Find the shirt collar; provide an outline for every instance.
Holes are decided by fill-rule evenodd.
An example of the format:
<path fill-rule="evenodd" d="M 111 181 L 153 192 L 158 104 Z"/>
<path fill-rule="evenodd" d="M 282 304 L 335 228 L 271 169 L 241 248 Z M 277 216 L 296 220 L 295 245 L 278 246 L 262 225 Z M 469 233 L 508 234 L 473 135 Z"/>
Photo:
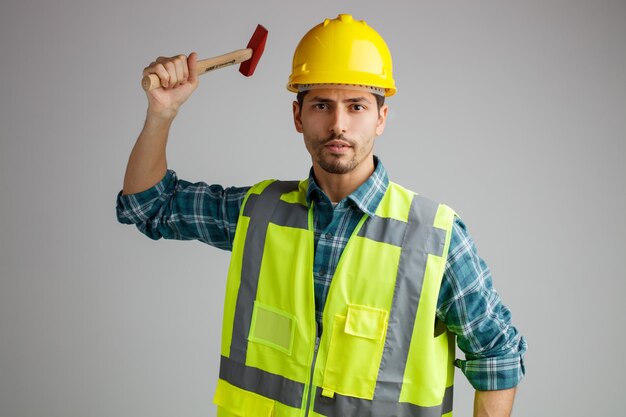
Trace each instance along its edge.
<path fill-rule="evenodd" d="M 375 170 L 367 180 L 352 193 L 345 198 L 350 201 L 360 210 L 370 216 L 374 216 L 375 212 L 389 185 L 389 181 L 387 173 L 382 163 L 378 157 L 374 155 Z M 309 207 L 312 201 L 319 202 L 323 199 L 330 203 L 330 200 L 317 184 L 314 175 L 312 167 L 309 174 L 309 179 L 306 200 Z"/>

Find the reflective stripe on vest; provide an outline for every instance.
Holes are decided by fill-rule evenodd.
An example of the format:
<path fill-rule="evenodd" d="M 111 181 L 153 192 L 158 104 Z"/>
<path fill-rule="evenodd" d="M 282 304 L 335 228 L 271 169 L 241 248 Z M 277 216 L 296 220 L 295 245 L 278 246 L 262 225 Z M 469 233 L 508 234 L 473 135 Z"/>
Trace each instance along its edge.
<path fill-rule="evenodd" d="M 252 188 L 244 204 L 236 234 L 226 295 L 220 377 L 216 402 L 220 407 L 264 414 L 253 402 L 271 400 L 261 408 L 276 416 L 296 416 L 309 403 L 311 416 L 441 416 L 452 411 L 452 395 L 454 340 L 444 331 L 436 335 L 434 327 L 437 294 L 445 262 L 454 212 L 450 209 L 391 184 L 375 216 L 363 218 L 345 249 L 329 292 L 324 314 L 324 331 L 312 379 L 311 370 L 315 332 L 312 273 L 313 252 L 312 211 L 307 209 L 305 199 L 307 183 L 267 181 Z M 372 250 L 381 251 L 380 263 L 393 265 L 381 267 L 381 281 L 390 282 L 389 299 L 368 295 L 367 283 L 356 294 L 352 289 L 350 272 L 359 269 L 364 256 Z M 373 364 L 363 377 L 351 368 L 341 370 L 341 358 L 353 355 L 334 347 L 338 345 L 369 349 L 373 355 L 367 359 Z M 272 245 L 284 245 L 285 258 L 276 260 L 281 250 L 265 257 L 269 249 L 268 239 L 272 239 Z M 293 283 L 284 277 L 283 264 L 288 264 L 287 270 Z M 332 332 L 338 334 L 340 343 L 332 343 Z M 345 344 L 341 339 L 344 331 L 348 334 Z M 426 381 L 437 381 L 433 389 Z M 264 328 L 264 323 L 270 323 L 274 328 Z M 231 415 L 249 415 L 240 411 Z M 422 297 L 424 284 L 427 295 Z"/>

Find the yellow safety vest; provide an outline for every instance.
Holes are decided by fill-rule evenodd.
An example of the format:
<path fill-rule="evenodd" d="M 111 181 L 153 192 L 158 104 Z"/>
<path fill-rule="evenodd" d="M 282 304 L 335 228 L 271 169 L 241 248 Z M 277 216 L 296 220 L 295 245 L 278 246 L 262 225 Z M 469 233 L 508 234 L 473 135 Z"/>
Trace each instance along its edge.
<path fill-rule="evenodd" d="M 220 417 L 293 417 L 298 416 L 357 417 L 418 417 L 451 416 L 454 369 L 454 337 L 436 318 L 437 299 L 445 266 L 454 216 L 453 210 L 391 183 L 373 217 L 364 214 L 346 245 L 332 280 L 324 310 L 322 337 L 317 338 L 313 280 L 314 250 L 313 212 L 305 200 L 309 180 L 288 182 L 268 180 L 251 187 L 241 210 L 234 241 L 225 299 L 219 380 L 214 400 Z"/>

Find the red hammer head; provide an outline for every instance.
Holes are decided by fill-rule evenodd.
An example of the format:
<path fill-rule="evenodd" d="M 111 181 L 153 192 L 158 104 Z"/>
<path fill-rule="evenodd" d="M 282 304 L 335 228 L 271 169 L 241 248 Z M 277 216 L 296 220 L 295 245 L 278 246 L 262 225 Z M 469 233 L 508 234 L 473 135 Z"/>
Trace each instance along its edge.
<path fill-rule="evenodd" d="M 252 57 L 246 61 L 242 62 L 239 69 L 240 73 L 247 77 L 251 76 L 254 72 L 262 54 L 263 54 L 268 34 L 268 32 L 266 28 L 259 24 L 252 36 L 246 48 L 252 49 Z"/>

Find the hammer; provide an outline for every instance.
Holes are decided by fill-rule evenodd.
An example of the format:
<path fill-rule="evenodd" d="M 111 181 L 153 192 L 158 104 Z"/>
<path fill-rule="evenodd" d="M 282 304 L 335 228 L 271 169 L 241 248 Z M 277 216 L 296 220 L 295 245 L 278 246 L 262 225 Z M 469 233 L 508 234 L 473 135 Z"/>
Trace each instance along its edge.
<path fill-rule="evenodd" d="M 268 33 L 267 29 L 259 24 L 252 36 L 246 48 L 233 51 L 226 54 L 202 60 L 197 61 L 197 66 L 198 76 L 211 71 L 239 63 L 241 63 L 239 70 L 244 76 L 248 77 L 253 74 L 264 50 Z M 159 77 L 155 74 L 146 75 L 142 80 L 142 87 L 146 92 L 160 87 L 161 86 Z"/>

